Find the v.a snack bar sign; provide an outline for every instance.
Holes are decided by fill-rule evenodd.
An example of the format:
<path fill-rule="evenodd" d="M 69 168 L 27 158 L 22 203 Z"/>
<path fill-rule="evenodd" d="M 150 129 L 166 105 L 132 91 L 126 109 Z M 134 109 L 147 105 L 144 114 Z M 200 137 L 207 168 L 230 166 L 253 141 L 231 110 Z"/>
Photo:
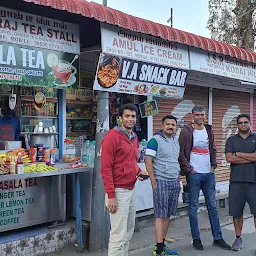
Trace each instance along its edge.
<path fill-rule="evenodd" d="M 79 62 L 78 55 L 43 49 L 25 46 L 23 47 L 19 45 L 0 42 L 0 83 L 3 84 L 46 87 L 64 88 L 72 85 L 73 89 L 79 86 Z"/>
<path fill-rule="evenodd" d="M 188 74 L 186 70 L 144 62 L 134 60 L 126 58 L 123 58 L 106 54 L 101 54 L 99 61 L 98 68 L 94 84 L 94 89 L 112 92 L 117 92 L 131 94 L 146 95 L 152 95 L 160 97 L 177 98 L 182 98 L 183 96 Z"/>

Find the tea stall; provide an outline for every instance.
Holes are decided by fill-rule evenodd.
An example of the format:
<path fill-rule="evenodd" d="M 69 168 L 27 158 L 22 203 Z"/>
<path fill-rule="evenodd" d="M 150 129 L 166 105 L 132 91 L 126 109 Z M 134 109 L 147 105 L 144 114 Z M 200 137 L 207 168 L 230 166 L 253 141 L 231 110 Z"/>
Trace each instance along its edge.
<path fill-rule="evenodd" d="M 79 66 L 80 46 L 79 25 L 12 9 L 1 6 L 0 51 L 0 158 L 0 232 L 5 232 L 31 226 L 58 221 L 64 222 L 66 218 L 66 176 L 74 173 L 74 188 L 76 213 L 79 249 L 82 249 L 81 233 L 82 229 L 80 201 L 80 173 L 92 173 L 92 169 L 81 163 L 75 152 L 76 148 L 73 142 L 65 144 L 66 132 L 66 102 L 79 105 L 78 98 L 65 100 L 69 94 L 68 87 L 78 91 L 77 95 L 83 104 L 83 117 L 68 115 L 68 119 L 88 119 L 90 111 L 85 107 L 92 98 L 91 90 L 89 91 L 85 88 L 79 88 L 80 77 Z"/>

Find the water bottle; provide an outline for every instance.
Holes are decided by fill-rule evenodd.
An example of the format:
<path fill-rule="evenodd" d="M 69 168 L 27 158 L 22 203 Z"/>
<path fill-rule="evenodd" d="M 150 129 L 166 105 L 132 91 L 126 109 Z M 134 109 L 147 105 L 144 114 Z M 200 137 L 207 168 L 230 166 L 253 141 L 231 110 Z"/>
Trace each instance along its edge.
<path fill-rule="evenodd" d="M 81 153 L 81 160 L 82 164 L 88 164 L 88 150 L 90 146 L 90 141 L 88 140 L 87 139 L 83 145 L 83 147 Z"/>
<path fill-rule="evenodd" d="M 147 141 L 144 139 L 142 139 L 140 143 L 140 147 L 139 148 L 141 153 L 140 155 L 139 162 L 144 162 L 145 160 L 145 156 L 147 145 Z"/>
<path fill-rule="evenodd" d="M 94 167 L 95 155 L 95 147 L 96 143 L 95 141 L 91 141 L 90 144 L 90 146 L 88 152 L 88 166 L 92 168 Z"/>

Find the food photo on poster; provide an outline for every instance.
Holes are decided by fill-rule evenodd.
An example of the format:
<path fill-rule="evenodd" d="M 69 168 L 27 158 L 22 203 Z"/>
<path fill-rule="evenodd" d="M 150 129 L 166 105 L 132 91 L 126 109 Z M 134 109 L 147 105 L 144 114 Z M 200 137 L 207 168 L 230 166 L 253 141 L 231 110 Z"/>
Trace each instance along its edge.
<path fill-rule="evenodd" d="M 156 100 L 151 100 L 153 101 L 146 101 L 140 104 L 139 103 L 139 107 L 141 118 L 145 118 L 149 116 L 153 116 L 159 114 L 159 112 Z"/>
<path fill-rule="evenodd" d="M 3 84 L 30 86 L 37 86 L 59 88 L 64 88 L 69 86 L 78 87 L 79 81 L 79 64 L 78 55 L 69 53 L 66 53 L 43 49 L 0 42 L 0 82 Z"/>
<path fill-rule="evenodd" d="M 134 60 L 106 54 L 101 54 L 100 57 L 97 71 L 94 83 L 94 89 L 112 92 L 128 93 L 147 96 L 148 95 L 152 95 L 160 97 L 182 98 L 184 93 L 188 74 L 186 70 L 144 62 Z"/>

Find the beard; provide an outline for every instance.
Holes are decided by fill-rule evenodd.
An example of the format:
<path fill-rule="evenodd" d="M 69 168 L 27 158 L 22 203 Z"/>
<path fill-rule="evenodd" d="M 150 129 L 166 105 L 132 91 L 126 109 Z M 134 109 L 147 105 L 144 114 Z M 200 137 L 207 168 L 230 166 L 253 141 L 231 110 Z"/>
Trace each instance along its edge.
<path fill-rule="evenodd" d="M 239 130 L 239 133 L 244 134 L 246 134 L 250 132 L 250 129 L 246 129 L 248 130 Z"/>

